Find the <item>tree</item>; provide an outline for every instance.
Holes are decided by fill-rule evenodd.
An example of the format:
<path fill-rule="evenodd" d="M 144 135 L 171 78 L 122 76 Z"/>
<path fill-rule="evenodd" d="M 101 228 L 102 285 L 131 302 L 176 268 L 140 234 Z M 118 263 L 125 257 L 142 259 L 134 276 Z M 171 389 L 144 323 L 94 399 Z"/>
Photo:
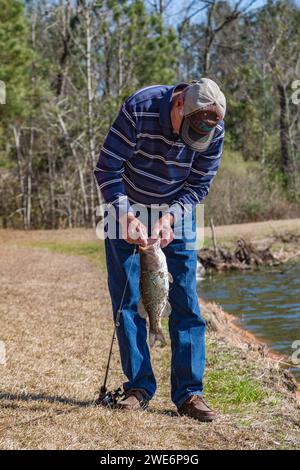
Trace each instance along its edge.
<path fill-rule="evenodd" d="M 263 61 L 272 80 L 274 95 L 277 99 L 278 107 L 278 121 L 280 149 L 279 168 L 283 176 L 283 182 L 285 186 L 290 186 L 299 187 L 298 182 L 299 149 L 296 146 L 296 136 L 299 132 L 299 108 L 293 104 L 290 98 L 292 91 L 292 84 L 296 77 L 300 59 L 300 12 L 293 1 L 269 0 L 265 7 L 260 10 L 257 16 L 257 23 L 259 33 L 257 37 L 257 50 L 259 54 L 259 60 Z"/>
<path fill-rule="evenodd" d="M 4 204 L 3 209 L 4 213 L 3 217 L 7 220 L 11 212 L 20 212 L 25 227 L 25 188 L 26 168 L 23 163 L 23 156 L 21 148 L 21 128 L 23 123 L 30 114 L 31 108 L 28 96 L 31 87 L 30 72 L 30 66 L 33 55 L 33 51 L 28 44 L 29 26 L 25 13 L 24 3 L 20 0 L 0 0 L 1 17 L 0 28 L 0 79 L 6 84 L 6 104 L 0 107 L 0 171 L 6 171 L 2 168 L 9 168 L 14 176 L 12 184 L 17 192 L 8 205 Z M 4 188 L 0 186 L 0 192 L 4 193 Z M 14 138 L 12 142 L 10 135 Z"/>

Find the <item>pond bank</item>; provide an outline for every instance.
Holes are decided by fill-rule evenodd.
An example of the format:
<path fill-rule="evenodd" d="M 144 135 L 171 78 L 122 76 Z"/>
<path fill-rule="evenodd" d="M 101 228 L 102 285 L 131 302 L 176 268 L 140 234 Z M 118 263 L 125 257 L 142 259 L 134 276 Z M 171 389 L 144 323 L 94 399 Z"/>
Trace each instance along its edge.
<path fill-rule="evenodd" d="M 254 269 L 261 266 L 274 266 L 285 263 L 272 253 L 269 247 L 265 248 L 260 248 L 256 247 L 251 243 L 241 238 L 235 242 L 235 244 L 232 248 L 218 247 L 200 249 L 197 253 L 198 261 L 200 264 L 200 269 L 219 272 L 223 271 L 238 270 L 247 270 Z"/>
<path fill-rule="evenodd" d="M 204 247 L 198 250 L 198 259 L 205 269 L 214 271 L 241 270 L 245 270 L 254 269 L 260 266 L 272 266 L 300 260 L 300 219 L 292 219 L 290 220 L 274 221 L 251 223 L 238 225 L 210 227 L 205 227 L 205 240 Z"/>
<path fill-rule="evenodd" d="M 247 359 L 259 362 L 266 370 L 270 374 L 274 373 L 281 384 L 283 388 L 285 387 L 295 395 L 296 399 L 300 401 L 300 385 L 292 374 L 286 369 L 291 365 L 289 357 L 282 354 L 277 354 L 270 349 L 267 344 L 258 339 L 253 333 L 242 328 L 238 318 L 224 311 L 217 303 L 205 302 L 199 298 L 200 307 L 203 315 L 206 321 L 208 331 L 217 334 L 217 336 L 224 339 L 229 344 L 242 350 L 243 360 Z"/>

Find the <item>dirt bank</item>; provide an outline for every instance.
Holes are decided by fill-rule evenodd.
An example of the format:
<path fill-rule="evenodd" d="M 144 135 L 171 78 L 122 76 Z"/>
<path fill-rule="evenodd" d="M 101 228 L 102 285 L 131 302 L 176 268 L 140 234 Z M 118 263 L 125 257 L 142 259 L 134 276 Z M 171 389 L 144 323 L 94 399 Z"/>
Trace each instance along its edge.
<path fill-rule="evenodd" d="M 224 338 L 228 343 L 243 350 L 246 353 L 254 354 L 253 358 L 257 361 L 262 361 L 265 368 L 271 371 L 277 370 L 276 375 L 280 375 L 285 386 L 295 394 L 297 400 L 300 400 L 300 385 L 294 377 L 292 373 L 287 369 L 292 365 L 288 356 L 278 354 L 269 349 L 268 345 L 261 341 L 252 333 L 244 329 L 240 326 L 239 321 L 235 316 L 223 311 L 219 304 L 203 302 L 200 298 L 199 301 L 204 318 L 205 317 L 208 330 L 215 333 L 220 337 Z"/>

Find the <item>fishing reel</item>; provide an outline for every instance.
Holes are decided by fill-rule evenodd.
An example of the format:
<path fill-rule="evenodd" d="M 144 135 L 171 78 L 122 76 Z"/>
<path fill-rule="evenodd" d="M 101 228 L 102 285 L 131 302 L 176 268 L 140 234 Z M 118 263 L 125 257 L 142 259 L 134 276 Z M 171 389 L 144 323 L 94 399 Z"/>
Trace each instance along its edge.
<path fill-rule="evenodd" d="M 116 408 L 119 400 L 123 395 L 124 394 L 121 389 L 122 388 L 119 388 L 113 391 L 107 391 L 106 387 L 102 386 L 100 390 L 100 393 L 98 398 L 96 401 L 96 405 L 98 405 L 109 408 Z"/>

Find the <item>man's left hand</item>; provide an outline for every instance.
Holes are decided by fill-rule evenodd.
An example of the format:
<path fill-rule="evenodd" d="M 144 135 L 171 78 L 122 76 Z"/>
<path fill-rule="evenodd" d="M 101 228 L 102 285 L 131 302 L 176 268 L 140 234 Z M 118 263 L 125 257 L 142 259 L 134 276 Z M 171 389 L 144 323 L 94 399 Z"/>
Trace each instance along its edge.
<path fill-rule="evenodd" d="M 161 240 L 160 246 L 162 248 L 166 247 L 169 243 L 171 243 L 174 238 L 174 233 L 171 226 L 173 223 L 173 216 L 170 214 L 165 214 L 156 222 L 153 229 L 152 236 L 151 238 L 156 239 L 160 238 Z"/>

